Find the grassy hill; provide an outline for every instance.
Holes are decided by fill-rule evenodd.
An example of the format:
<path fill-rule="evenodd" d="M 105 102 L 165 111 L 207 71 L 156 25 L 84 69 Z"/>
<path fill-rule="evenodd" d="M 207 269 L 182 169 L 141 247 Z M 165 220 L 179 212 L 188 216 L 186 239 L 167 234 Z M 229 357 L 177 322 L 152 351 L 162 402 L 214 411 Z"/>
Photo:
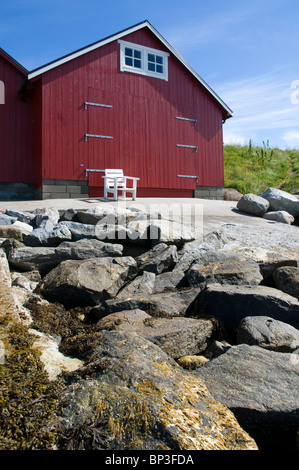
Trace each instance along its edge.
<path fill-rule="evenodd" d="M 248 193 L 253 193 L 257 194 L 265 190 L 270 187 L 274 187 L 292 193 L 299 188 L 299 150 L 282 150 L 275 148 L 270 148 L 269 143 L 264 142 L 262 147 L 253 146 L 250 141 L 248 146 L 232 145 L 224 145 L 224 174 L 225 182 L 224 186 L 234 188 L 243 194 Z"/>

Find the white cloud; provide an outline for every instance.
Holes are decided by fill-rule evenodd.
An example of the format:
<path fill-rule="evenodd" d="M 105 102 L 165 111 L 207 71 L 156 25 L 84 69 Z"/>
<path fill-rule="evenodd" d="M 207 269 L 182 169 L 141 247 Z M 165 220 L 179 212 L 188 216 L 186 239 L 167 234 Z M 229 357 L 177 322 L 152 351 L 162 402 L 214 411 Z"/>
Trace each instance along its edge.
<path fill-rule="evenodd" d="M 224 135 L 225 141 L 232 135 L 240 141 L 256 138 L 261 142 L 271 137 L 273 146 L 292 146 L 296 141 L 299 145 L 297 138 L 299 131 L 299 105 L 292 104 L 291 95 L 292 91 L 291 86 L 292 81 L 287 78 L 282 78 L 280 73 L 274 73 L 248 78 L 237 81 L 224 84 L 217 92 L 234 112 L 234 117 L 226 122 L 224 126 Z"/>
<path fill-rule="evenodd" d="M 294 130 L 290 130 L 284 133 L 282 137 L 288 147 L 293 148 L 298 148 L 299 146 L 299 130 L 298 130 L 292 129 Z"/>

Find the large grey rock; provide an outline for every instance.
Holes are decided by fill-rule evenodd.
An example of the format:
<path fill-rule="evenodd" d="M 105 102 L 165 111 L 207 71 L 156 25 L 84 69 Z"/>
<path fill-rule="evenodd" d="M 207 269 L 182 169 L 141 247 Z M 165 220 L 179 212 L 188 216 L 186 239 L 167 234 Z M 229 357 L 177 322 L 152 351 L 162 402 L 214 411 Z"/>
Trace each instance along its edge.
<path fill-rule="evenodd" d="M 125 225 L 136 216 L 136 212 L 131 211 L 130 209 L 120 207 L 116 207 L 112 206 L 104 206 L 106 207 L 98 206 L 93 208 L 86 211 L 77 211 L 78 221 L 84 224 L 91 224 L 95 225 L 98 223 L 112 225 L 118 224 Z"/>
<path fill-rule="evenodd" d="M 38 227 L 30 232 L 24 239 L 24 242 L 26 246 L 35 247 L 43 246 L 47 246 L 47 242 L 49 233 L 46 229 L 42 227 Z M 51 228 L 52 230 L 53 226 L 51 223 Z"/>
<path fill-rule="evenodd" d="M 4 241 L 3 246 L 8 258 L 10 265 L 15 269 L 19 269 L 23 271 L 29 271 L 37 269 L 44 275 L 63 261 L 71 259 L 78 260 L 93 258 L 112 256 L 122 256 L 123 249 L 123 245 L 105 243 L 98 240 L 81 239 L 76 242 L 62 242 L 57 248 L 53 247 L 29 247 L 20 242 L 9 240 Z"/>
<path fill-rule="evenodd" d="M 137 295 L 122 299 L 110 299 L 103 301 L 100 305 L 93 308 L 89 313 L 91 321 L 97 321 L 101 318 L 111 313 L 126 310 L 132 310 L 139 309 L 144 311 L 154 317 L 164 317 L 169 318 L 173 317 L 184 316 L 192 303 L 200 291 L 200 288 L 190 288 L 188 289 L 184 289 L 173 292 L 165 292 L 148 295 L 141 297 Z"/>
<path fill-rule="evenodd" d="M 296 225 L 278 224 L 272 224 L 268 223 L 264 226 L 253 226 L 236 223 L 222 224 L 222 236 L 225 242 L 221 250 L 224 252 L 234 252 L 234 254 L 243 254 L 246 258 L 251 259 L 260 263 L 278 262 L 282 260 L 299 260 L 299 229 Z"/>
<path fill-rule="evenodd" d="M 299 267 L 291 266 L 285 266 L 277 268 L 274 272 L 273 275 L 274 282 L 276 287 L 286 293 L 298 299 L 299 299 Z"/>
<path fill-rule="evenodd" d="M 295 217 L 299 216 L 299 201 L 296 197 L 287 192 L 274 188 L 268 188 L 267 190 L 258 195 L 268 200 L 270 204 L 270 211 L 285 211 L 294 216 Z"/>
<path fill-rule="evenodd" d="M 103 331 L 98 343 L 89 359 L 93 372 L 92 376 L 86 376 L 88 365 L 85 371 L 81 369 L 82 373 L 69 374 L 69 385 L 67 391 L 63 396 L 63 402 L 59 414 L 55 416 L 55 426 L 59 428 L 61 437 L 58 450 L 68 449 L 103 450 L 163 450 L 238 449 L 257 449 L 255 442 L 241 428 L 231 412 L 224 406 L 215 400 L 199 379 L 183 369 L 167 356 L 158 346 L 135 334 L 117 331 Z"/>
<path fill-rule="evenodd" d="M 24 237 L 33 231 L 33 229 L 32 225 L 28 224 L 28 223 L 17 220 L 17 221 L 12 224 L 12 226 L 20 228 L 22 232 L 23 236 Z"/>
<path fill-rule="evenodd" d="M 30 212 L 7 209 L 5 213 L 9 216 L 17 219 L 18 221 L 26 223 L 30 225 L 34 224 L 33 223 L 33 221 L 36 215 L 34 213 Z"/>
<path fill-rule="evenodd" d="M 111 314 L 99 320 L 96 325 L 96 330 L 120 330 L 129 332 L 133 332 L 147 339 L 160 347 L 166 354 L 175 359 L 187 355 L 195 355 L 204 351 L 210 342 L 214 332 L 214 325 L 212 321 L 207 319 L 175 318 L 155 318 L 138 309 L 136 310 L 123 311 Z"/>
<path fill-rule="evenodd" d="M 201 257 L 192 265 L 186 273 L 186 277 L 192 287 L 213 283 L 226 284 L 249 284 L 258 285 L 263 279 L 259 268 L 259 264 L 253 260 L 248 260 L 244 255 L 236 255 L 219 251 L 203 253 Z"/>
<path fill-rule="evenodd" d="M 260 269 L 264 280 L 266 285 L 275 286 L 274 284 L 273 275 L 276 270 L 277 269 L 281 267 L 289 267 L 287 266 L 295 267 L 299 267 L 299 261 L 295 259 L 281 259 L 280 261 L 266 262 L 260 263 Z M 294 253 L 294 256 L 296 256 L 296 253 Z"/>
<path fill-rule="evenodd" d="M 10 225 L 17 221 L 18 220 L 17 217 L 13 217 L 6 214 L 0 212 L 0 226 L 5 225 L 5 226 Z"/>
<path fill-rule="evenodd" d="M 21 242 L 23 239 L 23 233 L 21 229 L 13 224 L 9 224 L 11 225 L 0 225 L 0 238 L 6 239 L 7 238 L 13 239 L 17 240 Z"/>
<path fill-rule="evenodd" d="M 72 305 L 95 305 L 101 301 L 108 298 L 114 297 L 125 283 L 130 281 L 137 273 L 137 268 L 135 260 L 131 257 L 120 257 L 116 258 L 108 257 L 103 258 L 95 258 L 84 260 L 70 260 L 64 261 L 46 275 L 38 287 L 38 292 L 49 300 Z"/>
<path fill-rule="evenodd" d="M 160 243 L 147 252 L 139 256 L 136 261 L 140 272 L 148 271 L 157 274 L 161 274 L 162 272 L 169 271 L 174 267 L 178 259 L 177 253 L 177 249 L 176 245 L 168 245 L 164 243 Z"/>
<path fill-rule="evenodd" d="M 72 239 L 75 241 L 85 238 L 97 238 L 95 230 L 95 225 L 89 224 L 83 224 L 79 222 L 69 221 L 61 221 L 60 223 L 67 226 L 67 227 L 70 231 L 72 234 Z"/>
<path fill-rule="evenodd" d="M 195 230 L 192 226 L 188 226 L 176 221 L 164 219 L 157 220 L 151 221 L 148 234 L 150 239 L 153 246 L 159 243 L 174 244 L 180 247 L 185 243 L 191 241 L 195 239 Z"/>
<path fill-rule="evenodd" d="M 124 286 L 124 287 L 117 295 L 117 299 L 126 299 L 133 296 L 141 296 L 141 297 L 149 295 L 153 293 L 155 282 L 156 277 L 155 273 L 145 271 L 130 282 Z"/>
<path fill-rule="evenodd" d="M 179 270 L 174 270 L 170 272 L 166 272 L 156 275 L 153 289 L 152 293 L 156 293 L 166 291 L 171 291 L 187 287 L 191 287 L 186 277 L 184 272 Z"/>
<path fill-rule="evenodd" d="M 260 448 L 275 449 L 296 449 L 296 436 L 299 423 L 298 407 L 299 397 L 299 366 L 298 355 L 268 351 L 256 346 L 250 346 L 242 344 L 229 349 L 226 353 L 207 363 L 196 371 L 196 375 L 202 379 L 212 395 L 231 409 L 241 425 L 256 441 Z"/>
<path fill-rule="evenodd" d="M 241 211 L 244 212 L 257 216 L 263 216 L 270 206 L 270 204 L 268 200 L 254 194 L 250 193 L 248 193 L 241 197 L 237 204 L 237 208 Z"/>
<path fill-rule="evenodd" d="M 264 214 L 263 217 L 264 218 L 268 220 L 272 220 L 280 223 L 291 224 L 295 221 L 295 219 L 292 215 L 285 211 L 271 211 Z"/>
<path fill-rule="evenodd" d="M 56 208 L 43 208 L 41 209 L 37 209 L 33 212 L 36 214 L 34 221 L 36 227 L 44 227 L 45 229 L 45 223 L 50 222 L 53 226 L 57 224 L 59 220 L 60 217 L 59 212 Z"/>
<path fill-rule="evenodd" d="M 245 317 L 239 325 L 236 331 L 236 336 L 237 344 L 244 343 L 250 345 L 255 345 L 270 350 L 281 352 L 287 352 L 291 353 L 295 351 L 299 348 L 299 330 L 285 323 L 266 316 L 261 316 L 257 317 Z"/>
<path fill-rule="evenodd" d="M 231 285 L 209 284 L 197 297 L 189 310 L 188 315 L 193 316 L 212 315 L 223 321 L 224 325 L 231 330 L 237 328 L 241 320 L 248 316 L 268 316 L 274 319 L 282 321 L 291 325 L 298 329 L 299 327 L 299 303 L 297 299 L 274 288 L 263 286 Z"/>

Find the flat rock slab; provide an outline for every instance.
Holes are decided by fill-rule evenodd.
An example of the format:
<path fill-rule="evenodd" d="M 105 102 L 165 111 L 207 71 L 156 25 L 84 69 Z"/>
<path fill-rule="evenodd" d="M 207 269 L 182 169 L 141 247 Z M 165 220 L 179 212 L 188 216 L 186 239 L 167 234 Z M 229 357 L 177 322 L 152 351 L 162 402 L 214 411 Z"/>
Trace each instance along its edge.
<path fill-rule="evenodd" d="M 211 252 L 203 254 L 194 263 L 186 273 L 186 277 L 192 287 L 198 286 L 204 284 L 216 283 L 225 284 L 247 284 L 258 285 L 264 279 L 259 268 L 259 264 L 253 260 L 249 260 L 243 255 L 236 255 L 229 253 L 218 251 L 211 251 Z"/>
<path fill-rule="evenodd" d="M 255 442 L 239 425 L 231 411 L 226 407 L 215 400 L 198 377 L 190 374 L 168 357 L 159 347 L 136 334 L 120 331 L 103 331 L 98 344 L 89 358 L 94 374 L 84 379 L 84 369 L 81 375 L 77 373 L 73 374 L 73 380 L 69 377 L 68 393 L 63 395 L 64 405 L 59 415 L 54 418 L 61 431 L 60 449 L 76 448 L 76 430 L 81 429 L 80 444 L 87 450 L 152 450 L 220 450 L 231 449 L 247 450 L 257 449 Z M 90 431 L 93 432 L 94 439 L 90 439 Z"/>
<path fill-rule="evenodd" d="M 142 296 L 144 297 L 134 296 L 123 299 L 110 299 L 103 301 L 100 305 L 93 308 L 90 312 L 90 318 L 92 321 L 96 321 L 109 314 L 125 310 L 130 310 L 139 309 L 144 311 L 154 317 L 164 317 L 169 318 L 174 317 L 185 316 L 190 306 L 200 291 L 200 288 L 190 288 L 172 292 L 165 292 Z"/>
<path fill-rule="evenodd" d="M 107 316 L 98 321 L 96 325 L 96 330 L 119 330 L 133 332 L 147 339 L 160 347 L 166 354 L 175 359 L 187 355 L 195 355 L 201 353 L 209 344 L 213 335 L 214 329 L 213 320 L 184 318 L 154 318 L 140 310 L 130 310 L 128 311 L 118 312 Z"/>
<path fill-rule="evenodd" d="M 90 239 L 83 239 L 76 242 L 63 242 L 57 247 L 29 247 L 16 241 L 6 240 L 1 244 L 7 255 L 9 263 L 14 269 L 19 269 L 22 271 L 29 271 L 37 269 L 44 275 L 63 261 L 71 259 L 78 260 L 101 257 L 114 256 L 122 256 L 123 246 L 118 244 L 112 244 Z"/>
<path fill-rule="evenodd" d="M 189 311 L 188 315 L 193 316 L 199 316 L 207 314 L 214 316 L 223 321 L 226 328 L 230 330 L 236 329 L 243 318 L 250 316 L 267 316 L 289 324 L 298 329 L 299 329 L 299 303 L 297 299 L 274 288 L 263 286 L 221 285 L 217 284 L 210 284 L 198 295 Z"/>
<path fill-rule="evenodd" d="M 299 423 L 298 405 L 299 401 L 299 364 L 298 355 L 268 351 L 256 346 L 249 346 L 244 344 L 229 349 L 226 353 L 204 365 L 196 372 L 206 385 L 213 396 L 232 410 L 243 428 L 247 430 L 255 439 L 257 443 L 272 449 L 294 448 L 296 444 L 296 436 Z"/>

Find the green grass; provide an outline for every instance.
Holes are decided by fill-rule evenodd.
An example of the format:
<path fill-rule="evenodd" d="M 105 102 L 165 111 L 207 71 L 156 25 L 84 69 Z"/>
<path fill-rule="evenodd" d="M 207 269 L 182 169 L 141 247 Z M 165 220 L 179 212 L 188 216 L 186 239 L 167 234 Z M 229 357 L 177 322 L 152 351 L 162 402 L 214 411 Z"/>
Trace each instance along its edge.
<path fill-rule="evenodd" d="M 250 141 L 248 146 L 232 145 L 224 145 L 224 174 L 225 182 L 224 186 L 234 188 L 243 194 L 249 193 L 253 193 L 257 194 L 264 191 L 270 187 L 278 188 L 286 191 L 292 193 L 299 188 L 299 150 L 281 150 L 277 148 L 269 148 L 269 142 L 260 147 L 252 146 Z"/>

